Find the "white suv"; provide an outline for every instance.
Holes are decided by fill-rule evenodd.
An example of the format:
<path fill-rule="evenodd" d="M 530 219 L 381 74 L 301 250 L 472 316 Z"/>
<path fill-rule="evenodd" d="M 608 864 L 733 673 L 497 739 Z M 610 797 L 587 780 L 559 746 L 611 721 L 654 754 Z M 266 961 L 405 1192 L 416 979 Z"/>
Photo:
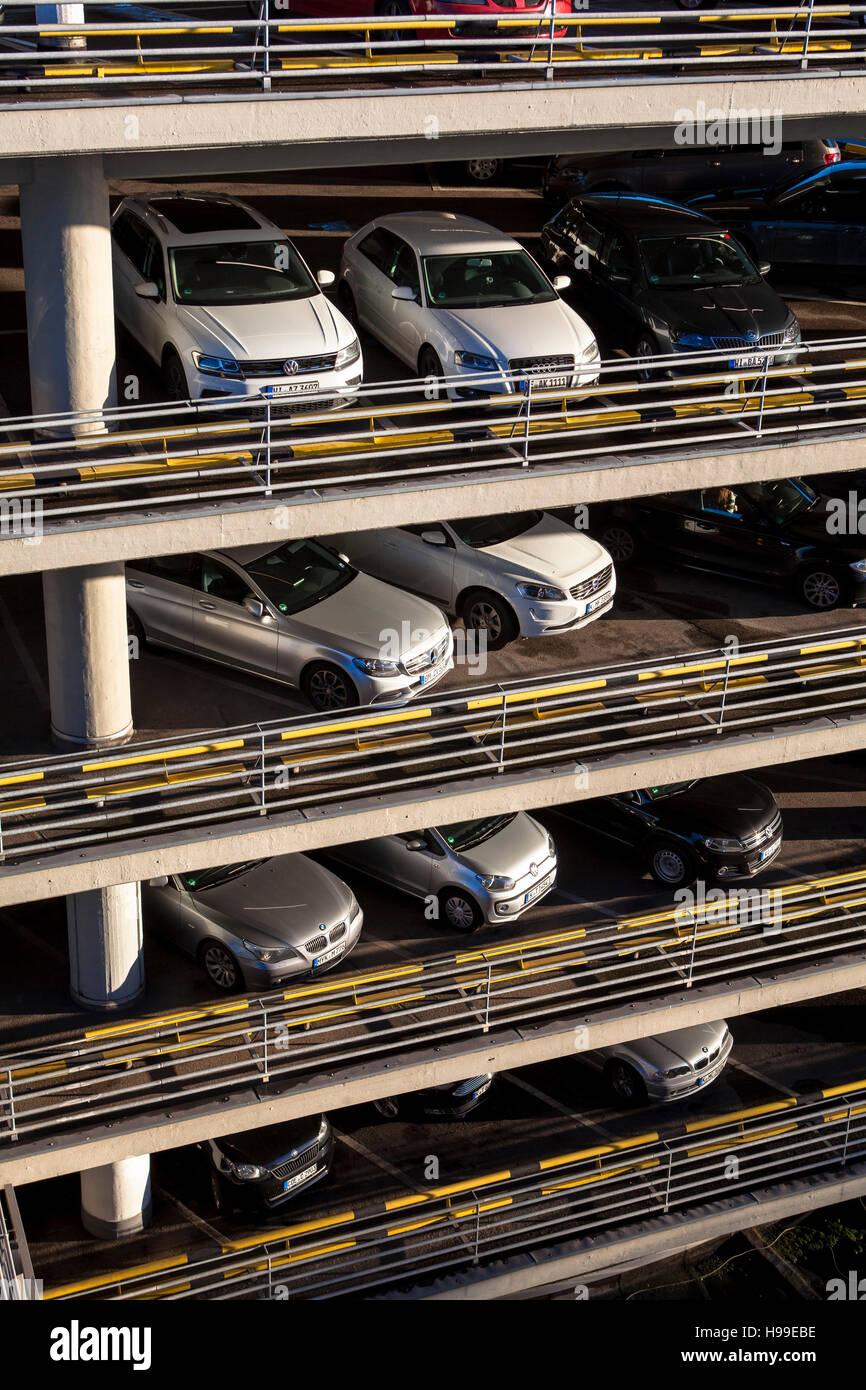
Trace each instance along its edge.
<path fill-rule="evenodd" d="M 333 404 L 356 393 L 362 378 L 361 348 L 353 327 L 321 291 L 335 276 L 321 270 L 315 280 L 295 247 L 274 224 L 246 204 L 228 197 L 174 194 L 149 198 L 125 197 L 111 221 L 115 311 L 120 323 L 160 367 L 168 394 L 173 399 L 236 397 L 265 393 L 297 404 Z"/>

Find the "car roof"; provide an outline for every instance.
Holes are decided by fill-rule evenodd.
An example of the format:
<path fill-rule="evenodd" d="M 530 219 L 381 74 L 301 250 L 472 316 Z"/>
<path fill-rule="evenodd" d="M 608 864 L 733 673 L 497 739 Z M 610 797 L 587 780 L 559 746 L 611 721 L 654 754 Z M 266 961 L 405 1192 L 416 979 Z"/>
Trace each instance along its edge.
<path fill-rule="evenodd" d="M 827 166 L 808 176 L 788 184 L 776 191 L 778 198 L 786 197 L 796 192 L 826 181 L 832 182 L 847 177 L 854 177 L 860 179 L 866 177 L 866 160 L 845 160 L 841 162 Z"/>
<path fill-rule="evenodd" d="M 506 250 L 523 249 L 513 237 L 478 219 L 449 212 L 400 212 L 375 219 L 375 226 L 387 229 L 409 241 L 422 255 L 471 253 L 484 249 L 497 249 Z"/>
<path fill-rule="evenodd" d="M 668 233 L 677 233 L 689 228 L 714 230 L 716 226 L 706 215 L 695 210 L 667 200 L 634 194 L 608 193 L 575 197 L 570 204 L 586 212 L 596 211 L 601 212 L 624 229 L 631 232 Z"/>
<path fill-rule="evenodd" d="M 234 235 L 245 241 L 273 238 L 277 234 L 282 235 L 278 228 L 249 205 L 226 195 L 175 193 L 154 196 L 132 196 L 123 200 L 121 207 L 133 206 L 160 235 L 163 240 L 172 245 L 219 243 Z"/>

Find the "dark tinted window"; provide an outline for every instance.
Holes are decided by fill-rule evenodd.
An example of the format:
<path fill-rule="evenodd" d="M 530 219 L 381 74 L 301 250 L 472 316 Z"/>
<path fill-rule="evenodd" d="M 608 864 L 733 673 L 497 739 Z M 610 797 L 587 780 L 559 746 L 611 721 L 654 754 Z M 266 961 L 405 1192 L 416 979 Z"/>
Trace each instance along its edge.
<path fill-rule="evenodd" d="M 156 557 L 130 562 L 130 568 L 165 580 L 169 580 L 193 588 L 199 587 L 201 567 L 201 557 L 195 554 L 174 556 Z"/>
<path fill-rule="evenodd" d="M 206 593 L 218 599 L 240 605 L 247 594 L 251 592 L 249 584 L 233 570 L 208 556 L 202 556 L 202 563 L 200 588 Z"/>
<path fill-rule="evenodd" d="M 395 285 L 411 287 L 416 293 L 420 293 L 420 282 L 415 253 L 408 244 L 395 237 L 396 251 L 389 274 Z"/>
<path fill-rule="evenodd" d="M 202 233 L 257 229 L 259 225 L 246 211 L 235 206 L 227 200 L 196 198 L 165 197 L 150 199 L 150 206 L 170 221 L 177 230 L 184 234 L 198 234 Z"/>
<path fill-rule="evenodd" d="M 141 220 L 126 210 L 116 218 L 112 227 L 112 237 L 119 248 L 144 278 L 148 254 L 148 232 Z"/>
<path fill-rule="evenodd" d="M 359 245 L 358 250 L 378 268 L 386 272 L 386 267 L 388 261 L 389 253 L 392 249 L 394 240 L 385 230 L 376 228 Z"/>

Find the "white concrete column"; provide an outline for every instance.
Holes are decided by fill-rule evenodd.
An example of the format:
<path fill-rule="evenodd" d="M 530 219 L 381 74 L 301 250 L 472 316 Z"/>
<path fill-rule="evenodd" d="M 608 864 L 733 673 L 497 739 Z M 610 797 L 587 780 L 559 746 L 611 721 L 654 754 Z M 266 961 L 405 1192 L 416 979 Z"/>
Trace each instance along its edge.
<path fill-rule="evenodd" d="M 59 24 L 72 26 L 84 23 L 84 4 L 37 4 L 35 7 L 37 24 Z M 86 35 L 70 35 L 39 40 L 39 48 L 80 49 L 86 47 Z"/>
<path fill-rule="evenodd" d="M 70 969 L 70 990 L 73 1000 L 82 1007 L 95 1010 L 110 1010 L 128 1006 L 143 993 L 145 982 L 143 959 L 139 884 L 131 883 L 69 895 L 67 899 L 67 916 Z"/>
<path fill-rule="evenodd" d="M 81 1216 L 83 1225 L 90 1234 L 102 1240 L 117 1239 L 143 1230 L 150 1224 L 152 1204 L 149 1155 L 120 1160 L 115 1163 L 83 1171 L 81 1175 Z"/>
<path fill-rule="evenodd" d="M 124 742 L 132 734 L 132 720 L 124 568 L 121 562 L 90 567 L 46 572 L 43 581 L 52 735 L 60 747 L 71 748 L 79 746 L 99 748 Z"/>

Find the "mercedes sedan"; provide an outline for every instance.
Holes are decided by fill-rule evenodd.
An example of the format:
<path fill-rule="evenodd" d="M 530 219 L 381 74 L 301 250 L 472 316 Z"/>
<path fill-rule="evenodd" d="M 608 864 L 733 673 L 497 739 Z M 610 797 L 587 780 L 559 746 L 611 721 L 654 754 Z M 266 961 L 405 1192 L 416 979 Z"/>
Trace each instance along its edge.
<path fill-rule="evenodd" d="M 329 870 L 302 854 L 296 853 L 153 878 L 142 885 L 143 914 L 147 928 L 199 963 L 214 987 L 226 993 L 239 988 L 257 992 L 273 989 L 294 976 L 323 973 L 348 955 L 359 940 L 364 914 L 351 889 Z"/>
<path fill-rule="evenodd" d="M 136 560 L 127 565 L 127 600 L 132 631 L 138 637 L 298 687 L 317 710 L 329 711 L 365 704 L 401 705 L 432 686 L 453 667 L 453 635 L 441 611 L 433 605 L 356 570 L 342 557 L 309 538 L 233 550 Z"/>
<path fill-rule="evenodd" d="M 369 223 L 344 244 L 337 301 L 349 319 L 363 327 L 419 376 L 445 382 L 448 396 L 453 399 L 521 390 L 521 382 L 530 379 L 537 389 L 563 389 L 591 385 L 599 378 L 599 350 L 594 336 L 583 319 L 559 297 L 571 280 L 565 275 L 550 281 L 530 255 L 511 237 L 478 220 L 449 212 L 407 213 L 392 214 Z"/>
<path fill-rule="evenodd" d="M 636 1105 L 650 1100 L 668 1102 L 684 1099 L 709 1086 L 721 1075 L 733 1046 L 733 1039 L 726 1021 L 708 1022 L 631 1042 L 617 1044 L 580 1055 L 580 1060 L 603 1074 L 618 1101 Z"/>
<path fill-rule="evenodd" d="M 497 650 L 515 638 L 575 631 L 611 610 L 617 582 L 610 556 L 596 541 L 548 513 L 534 511 L 382 529 L 330 538 L 363 569 L 390 583 L 421 593 L 450 613 L 462 618 L 466 629 L 485 632 L 488 649 Z"/>

